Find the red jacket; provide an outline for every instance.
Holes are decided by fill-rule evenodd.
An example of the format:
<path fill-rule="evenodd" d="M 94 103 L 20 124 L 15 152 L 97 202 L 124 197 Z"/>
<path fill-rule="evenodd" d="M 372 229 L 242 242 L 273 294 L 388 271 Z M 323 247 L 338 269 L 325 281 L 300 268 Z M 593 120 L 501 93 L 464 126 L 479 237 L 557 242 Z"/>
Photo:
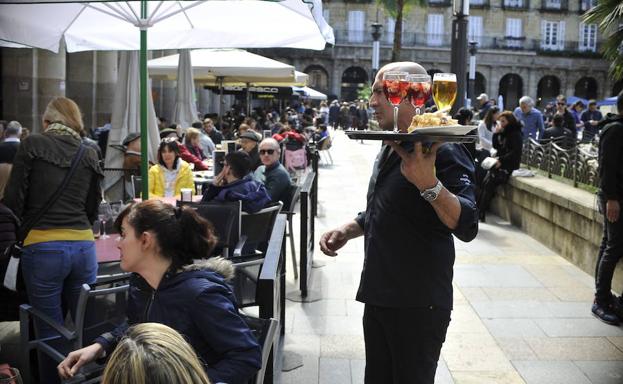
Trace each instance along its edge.
<path fill-rule="evenodd" d="M 180 156 L 182 159 L 190 164 L 194 164 L 194 171 L 204 170 L 208 169 L 207 165 L 199 158 L 192 154 L 185 145 L 180 143 L 178 145 L 180 152 Z"/>

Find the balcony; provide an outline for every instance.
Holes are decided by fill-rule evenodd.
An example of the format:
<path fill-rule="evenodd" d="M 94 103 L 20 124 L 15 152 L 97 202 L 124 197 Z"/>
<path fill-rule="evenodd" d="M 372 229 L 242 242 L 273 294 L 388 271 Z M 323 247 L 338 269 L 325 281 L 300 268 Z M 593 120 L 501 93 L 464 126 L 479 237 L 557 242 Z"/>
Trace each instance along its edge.
<path fill-rule="evenodd" d="M 529 0 L 503 0 L 502 3 L 502 8 L 508 10 L 528 10 L 529 8 Z"/>
<path fill-rule="evenodd" d="M 485 9 L 490 7 L 490 1 L 488 0 L 470 0 L 470 8 L 475 9 Z"/>
<path fill-rule="evenodd" d="M 428 0 L 428 5 L 431 7 L 447 7 L 452 6 L 452 1 L 450 0 Z"/>
<path fill-rule="evenodd" d="M 567 12 L 568 10 L 568 0 L 541 0 L 541 4 L 540 11 L 543 12 Z"/>

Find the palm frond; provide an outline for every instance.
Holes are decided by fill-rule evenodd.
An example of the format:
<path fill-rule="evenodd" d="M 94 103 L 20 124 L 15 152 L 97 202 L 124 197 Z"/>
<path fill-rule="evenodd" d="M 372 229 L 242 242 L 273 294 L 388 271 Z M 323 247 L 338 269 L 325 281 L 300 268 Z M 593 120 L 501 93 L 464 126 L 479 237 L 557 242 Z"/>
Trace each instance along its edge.
<path fill-rule="evenodd" d="M 623 79 L 623 52 L 620 51 L 623 49 L 623 28 L 620 24 L 623 19 L 623 2 L 620 0 L 598 0 L 596 6 L 592 8 L 584 14 L 582 18 L 585 23 L 597 24 L 604 38 L 601 49 L 602 54 L 606 60 L 610 61 L 610 73 L 616 80 Z"/>

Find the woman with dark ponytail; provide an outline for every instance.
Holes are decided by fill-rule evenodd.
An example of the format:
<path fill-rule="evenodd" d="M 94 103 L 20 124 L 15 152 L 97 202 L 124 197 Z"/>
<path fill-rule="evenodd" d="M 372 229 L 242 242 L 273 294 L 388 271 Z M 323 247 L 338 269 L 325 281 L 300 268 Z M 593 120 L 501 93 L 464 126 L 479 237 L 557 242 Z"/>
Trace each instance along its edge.
<path fill-rule="evenodd" d="M 261 366 L 261 352 L 256 340 L 244 321 L 239 315 L 234 295 L 227 282 L 234 274 L 232 263 L 219 257 L 209 258 L 216 241 L 212 225 L 188 207 L 177 208 L 158 200 L 148 200 L 128 207 L 119 216 L 116 222 L 121 238 L 118 245 L 121 255 L 121 268 L 125 271 L 134 272 L 130 282 L 130 297 L 127 310 L 128 324 L 96 339 L 94 344 L 71 353 L 58 367 L 59 375 L 65 379 L 73 376 L 83 365 L 111 352 L 124 334 L 128 325 L 147 322 L 154 322 L 167 325 L 182 334 L 197 353 L 211 381 L 234 384 L 247 382 Z"/>

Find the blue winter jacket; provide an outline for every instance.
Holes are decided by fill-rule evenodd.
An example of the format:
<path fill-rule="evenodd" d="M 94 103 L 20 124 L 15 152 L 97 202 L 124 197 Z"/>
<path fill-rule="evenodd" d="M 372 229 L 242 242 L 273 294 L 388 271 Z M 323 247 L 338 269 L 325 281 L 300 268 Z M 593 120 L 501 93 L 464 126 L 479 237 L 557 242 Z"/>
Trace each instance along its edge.
<path fill-rule="evenodd" d="M 182 334 L 191 345 L 202 362 L 210 380 L 215 383 L 221 382 L 231 384 L 246 383 L 261 367 L 261 351 L 256 339 L 244 321 L 239 315 L 234 294 L 225 279 L 233 277 L 233 267 L 230 262 L 219 258 L 211 258 L 186 267 L 179 273 L 166 273 L 157 289 L 153 290 L 141 276 L 135 273 L 130 280 L 130 294 L 127 311 L 128 323 L 96 339 L 108 353 L 112 351 L 127 329 L 128 325 L 149 322 L 165 324 Z"/>
<path fill-rule="evenodd" d="M 249 213 L 255 213 L 259 211 L 267 205 L 271 203 L 271 199 L 264 185 L 253 178 L 253 174 L 250 173 L 244 177 L 224 186 L 218 186 L 210 184 L 203 195 L 202 202 L 217 201 L 242 201 L 242 210 Z"/>

